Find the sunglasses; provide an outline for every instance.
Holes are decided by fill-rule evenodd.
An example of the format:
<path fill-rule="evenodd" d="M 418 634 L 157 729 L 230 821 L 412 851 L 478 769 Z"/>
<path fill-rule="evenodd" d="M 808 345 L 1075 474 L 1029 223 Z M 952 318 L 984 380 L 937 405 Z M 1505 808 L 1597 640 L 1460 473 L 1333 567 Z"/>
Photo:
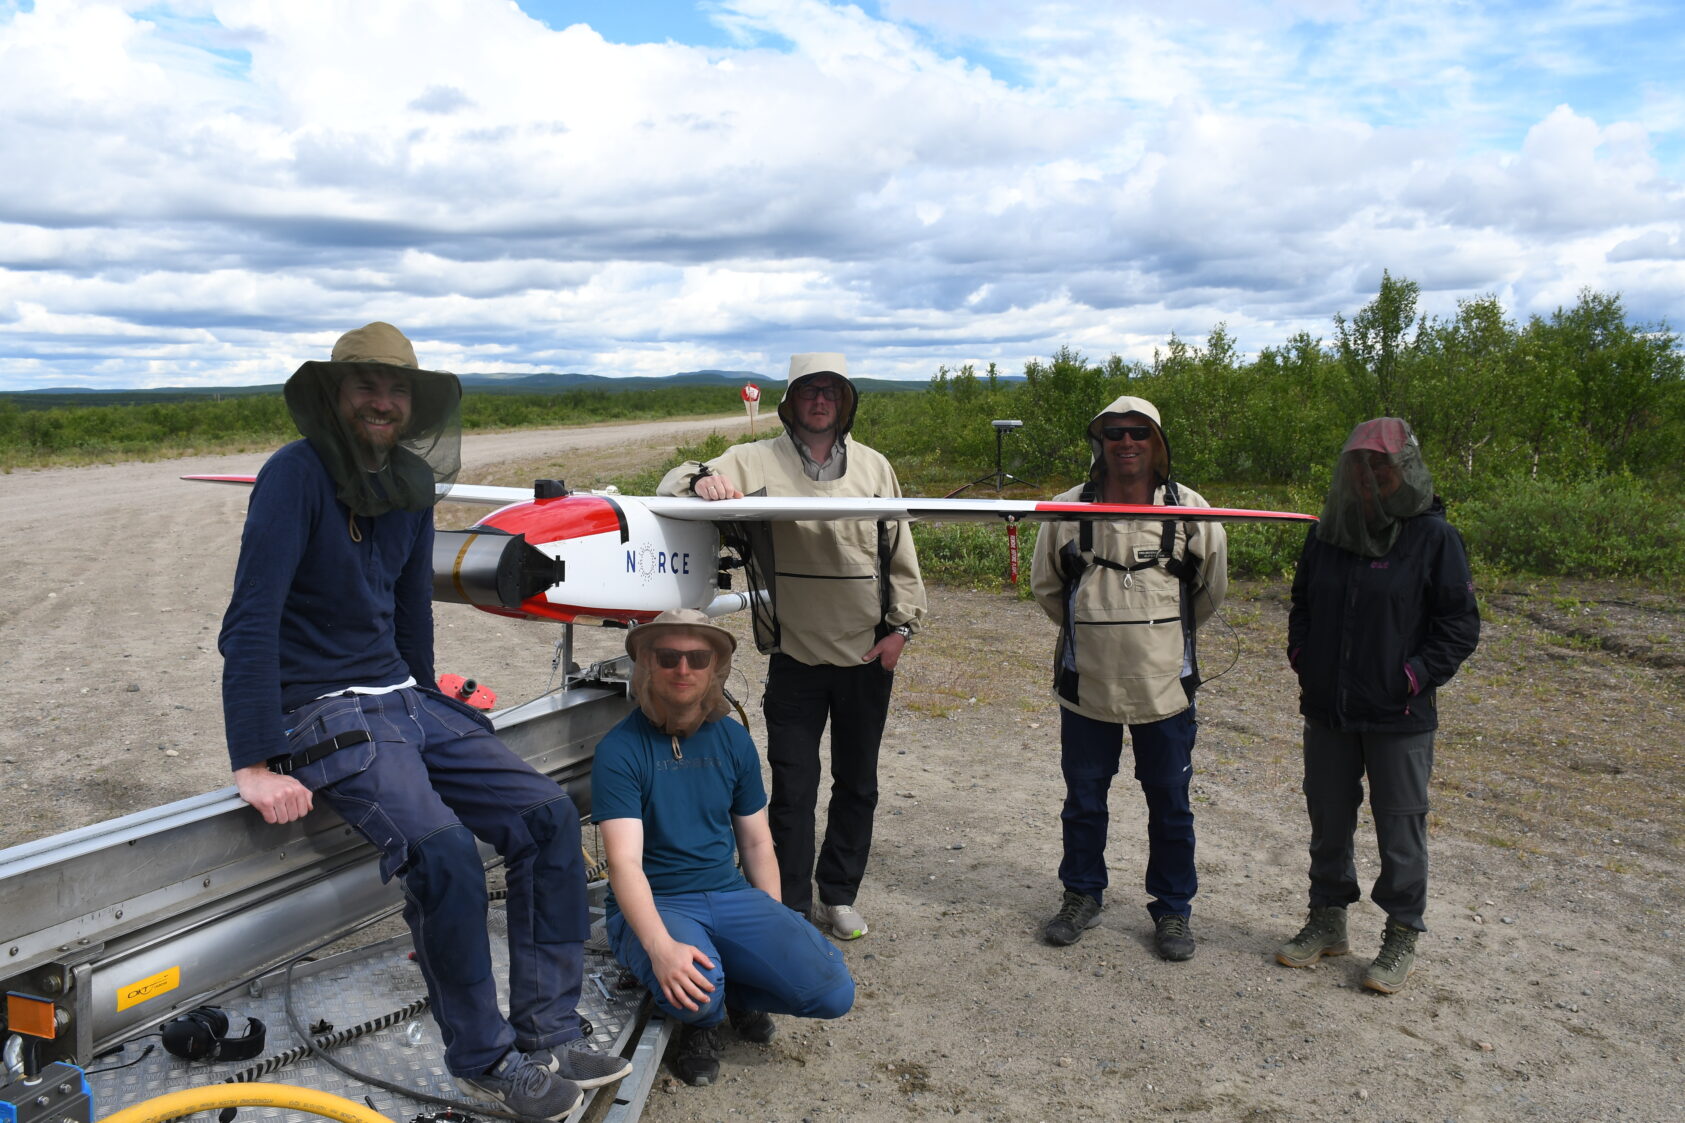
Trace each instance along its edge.
<path fill-rule="evenodd" d="M 1126 436 L 1137 442 L 1146 442 L 1153 436 L 1154 430 L 1151 425 L 1118 425 L 1103 427 L 1100 431 L 1102 436 L 1109 441 L 1120 441 Z"/>
<path fill-rule="evenodd" d="M 714 653 L 711 649 L 685 650 L 666 648 L 653 648 L 653 653 L 658 665 L 664 669 L 675 669 L 683 659 L 692 670 L 703 670 L 710 666 Z"/>
<path fill-rule="evenodd" d="M 796 396 L 802 400 L 814 400 L 820 398 L 834 402 L 840 399 L 840 388 L 835 385 L 815 386 L 802 387 L 798 390 Z"/>

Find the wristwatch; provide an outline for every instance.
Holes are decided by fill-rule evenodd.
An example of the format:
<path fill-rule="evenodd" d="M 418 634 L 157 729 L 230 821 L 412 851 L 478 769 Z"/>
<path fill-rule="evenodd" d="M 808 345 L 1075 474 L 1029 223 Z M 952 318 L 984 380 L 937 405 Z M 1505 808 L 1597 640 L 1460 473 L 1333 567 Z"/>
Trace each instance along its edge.
<path fill-rule="evenodd" d="M 906 639 L 910 638 L 912 634 L 911 628 L 905 624 L 893 626 L 889 629 L 892 634 L 897 634 Z"/>

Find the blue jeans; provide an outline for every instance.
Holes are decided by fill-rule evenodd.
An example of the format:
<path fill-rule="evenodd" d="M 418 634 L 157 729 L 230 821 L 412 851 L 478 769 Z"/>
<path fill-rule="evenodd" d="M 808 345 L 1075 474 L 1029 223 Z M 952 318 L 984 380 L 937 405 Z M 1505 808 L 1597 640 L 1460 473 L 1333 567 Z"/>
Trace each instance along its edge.
<path fill-rule="evenodd" d="M 715 988 L 699 1010 L 687 1010 L 668 1003 L 655 977 L 650 958 L 619 909 L 610 910 L 606 926 L 614 956 L 650 990 L 661 1012 L 688 1025 L 712 1026 L 724 1019 L 727 1002 L 731 1008 L 824 1019 L 839 1018 L 852 1007 L 855 986 L 838 949 L 811 924 L 758 889 L 747 887 L 736 890 L 655 896 L 655 902 L 664 924 L 673 939 L 699 948 L 715 964 L 712 969 L 698 967 Z"/>
<path fill-rule="evenodd" d="M 1184 712 L 1156 722 L 1131 725 L 1098 721 L 1061 707 L 1061 763 L 1067 792 L 1062 811 L 1064 854 L 1058 873 L 1064 887 L 1102 901 L 1108 880 L 1105 857 L 1109 819 L 1107 800 L 1112 779 L 1119 769 L 1124 729 L 1128 729 L 1135 761 L 1134 775 L 1145 795 L 1148 811 L 1148 859 L 1144 885 L 1149 896 L 1148 912 L 1155 920 L 1166 915 L 1190 916 L 1191 901 L 1197 891 L 1194 824 L 1190 801 L 1191 755 L 1197 730 L 1194 706 Z"/>
<path fill-rule="evenodd" d="M 558 1045 L 581 1035 L 577 1016 L 583 944 L 590 930 L 577 811 L 563 790 L 507 749 L 477 712 L 433 692 L 406 689 L 382 695 L 343 695 L 317 700 L 286 716 L 288 746 L 294 753 L 345 733 L 367 733 L 370 738 L 298 769 L 293 775 L 380 850 L 382 878 L 400 877 L 404 886 L 404 910 L 452 1075 L 482 1074 L 513 1046 L 528 1051 Z M 475 837 L 492 845 L 506 863 L 510 1012 L 506 1019 L 499 1006 L 486 926 L 488 895 Z"/>

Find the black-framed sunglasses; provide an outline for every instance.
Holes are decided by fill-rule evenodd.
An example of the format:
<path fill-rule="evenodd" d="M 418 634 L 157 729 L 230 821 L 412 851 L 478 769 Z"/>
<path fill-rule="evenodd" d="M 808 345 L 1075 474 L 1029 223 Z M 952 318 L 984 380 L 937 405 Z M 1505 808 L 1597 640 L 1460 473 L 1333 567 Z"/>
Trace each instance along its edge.
<path fill-rule="evenodd" d="M 692 670 L 704 670 L 710 666 L 714 653 L 711 649 L 686 650 L 666 648 L 652 648 L 653 654 L 659 666 L 664 669 L 676 669 L 682 659 L 686 661 Z"/>
<path fill-rule="evenodd" d="M 1126 436 L 1135 441 L 1140 442 L 1148 441 L 1153 435 L 1155 429 L 1150 425 L 1124 425 L 1106 426 L 1101 429 L 1101 434 L 1107 441 L 1120 441 Z"/>
<path fill-rule="evenodd" d="M 834 384 L 827 384 L 822 386 L 803 386 L 797 390 L 796 397 L 805 400 L 812 400 L 823 398 L 828 401 L 835 402 L 839 400 L 841 395 L 841 388 Z"/>

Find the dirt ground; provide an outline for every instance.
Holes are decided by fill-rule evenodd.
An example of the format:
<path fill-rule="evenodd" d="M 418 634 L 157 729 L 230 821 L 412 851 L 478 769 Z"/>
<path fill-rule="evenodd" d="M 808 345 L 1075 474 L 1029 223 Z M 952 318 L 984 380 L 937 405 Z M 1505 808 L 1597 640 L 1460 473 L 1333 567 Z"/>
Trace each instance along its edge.
<path fill-rule="evenodd" d="M 1201 640 L 1206 673 L 1234 664 L 1201 692 L 1195 788 L 1201 891 L 1195 903 L 1196 959 L 1173 965 L 1154 958 L 1141 889 L 1145 815 L 1127 771 L 1114 788 L 1110 894 L 1102 925 L 1068 949 L 1041 944 L 1038 929 L 1058 903 L 1058 719 L 1047 688 L 1052 632 L 1033 604 L 1006 595 L 933 588 L 930 624 L 904 657 L 883 752 L 877 844 L 859 904 L 872 933 L 844 949 L 859 986 L 855 1010 L 835 1023 L 784 1020 L 771 1047 L 731 1042 L 719 1086 L 694 1090 L 662 1077 L 644 1115 L 649 1120 L 1111 1119 L 1234 1120 L 1685 1120 L 1685 1024 L 1679 990 L 1685 659 L 1681 601 L 1663 591 L 1583 582 L 1484 590 L 1482 646 L 1442 697 L 1432 814 L 1429 926 L 1410 985 L 1390 999 L 1360 990 L 1357 979 L 1378 945 L 1383 916 L 1367 901 L 1352 908 L 1354 955 L 1299 972 L 1276 966 L 1271 953 L 1303 920 L 1306 826 L 1299 792 L 1297 695 L 1284 663 L 1285 587 L 1242 583 Z M 262 454 L 0 475 L 0 530 L 13 545 L 12 578 L 0 590 L 1 847 L 226 784 L 214 639 L 228 592 L 245 491 L 176 482 L 181 473 L 254 471 Z M 600 483 L 693 439 L 709 422 L 473 437 L 465 480 L 504 483 L 547 474 Z M 544 689 L 557 630 L 439 606 L 439 667 L 487 680 L 512 704 Z M 734 685 L 759 741 L 760 657 L 741 656 Z M 581 629 L 574 656 L 582 662 L 618 651 L 621 634 Z M 1360 825 L 1360 872 L 1374 877 L 1373 833 Z"/>

